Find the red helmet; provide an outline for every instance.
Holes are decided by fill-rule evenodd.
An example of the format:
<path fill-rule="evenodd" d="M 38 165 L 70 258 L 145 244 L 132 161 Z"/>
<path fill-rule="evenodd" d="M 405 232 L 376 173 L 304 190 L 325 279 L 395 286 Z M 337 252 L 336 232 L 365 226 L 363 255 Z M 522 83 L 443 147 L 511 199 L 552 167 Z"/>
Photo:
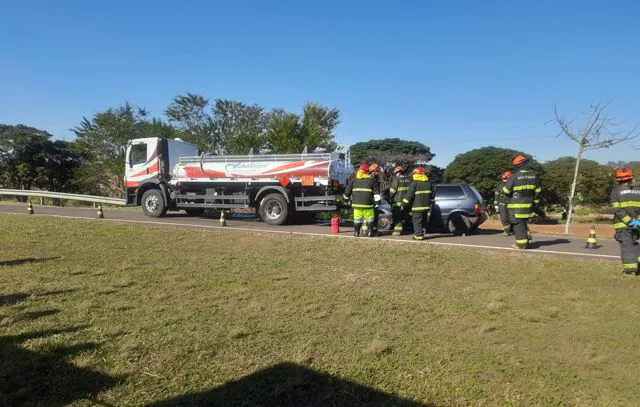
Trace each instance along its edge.
<path fill-rule="evenodd" d="M 525 156 L 521 155 L 517 155 L 513 160 L 513 162 L 512 162 L 514 166 L 519 166 L 528 162 L 528 160 Z"/>
<path fill-rule="evenodd" d="M 509 171 L 506 171 L 502 173 L 501 177 L 502 181 L 507 181 L 512 175 L 513 174 Z"/>
<path fill-rule="evenodd" d="M 359 170 L 363 172 L 368 172 L 369 170 L 369 166 L 365 163 L 364 163 L 360 165 Z"/>
<path fill-rule="evenodd" d="M 618 168 L 616 172 L 616 180 L 620 182 L 625 181 L 627 181 L 633 179 L 633 171 L 630 169 L 625 167 L 623 168 Z"/>
<path fill-rule="evenodd" d="M 369 172 L 373 173 L 374 172 L 378 170 L 378 164 L 374 163 L 369 166 Z"/>
<path fill-rule="evenodd" d="M 413 174 L 424 174 L 425 172 L 423 167 L 417 167 L 413 170 Z"/>
<path fill-rule="evenodd" d="M 399 166 L 396 166 L 394 170 L 394 174 L 396 174 L 400 172 L 400 173 L 404 171 L 404 167 L 401 165 L 397 165 Z"/>

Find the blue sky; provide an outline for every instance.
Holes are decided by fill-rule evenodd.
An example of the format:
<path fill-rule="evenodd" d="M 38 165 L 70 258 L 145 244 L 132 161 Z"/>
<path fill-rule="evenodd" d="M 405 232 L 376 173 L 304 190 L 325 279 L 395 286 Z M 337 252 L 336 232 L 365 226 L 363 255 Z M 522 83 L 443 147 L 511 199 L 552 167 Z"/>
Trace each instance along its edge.
<path fill-rule="evenodd" d="M 558 128 L 546 122 L 553 117 L 554 102 L 569 116 L 581 113 L 594 101 L 610 101 L 612 112 L 632 125 L 640 120 L 640 45 L 639 2 L 633 1 L 456 1 L 194 1 L 20 1 L 0 0 L 0 122 L 27 124 L 50 131 L 58 138 L 72 139 L 70 128 L 78 124 L 82 117 L 127 101 L 146 108 L 159 117 L 174 95 L 190 91 L 212 98 L 227 98 L 298 111 L 306 100 L 341 108 L 342 122 L 336 132 L 338 142 L 345 145 L 374 138 L 397 137 L 424 142 L 437 156 L 433 163 L 445 166 L 457 154 L 488 144 L 524 150 L 543 160 L 574 154 L 575 144 L 555 137 Z M 626 145 L 591 153 L 588 158 L 600 160 L 636 160 L 639 152 Z"/>

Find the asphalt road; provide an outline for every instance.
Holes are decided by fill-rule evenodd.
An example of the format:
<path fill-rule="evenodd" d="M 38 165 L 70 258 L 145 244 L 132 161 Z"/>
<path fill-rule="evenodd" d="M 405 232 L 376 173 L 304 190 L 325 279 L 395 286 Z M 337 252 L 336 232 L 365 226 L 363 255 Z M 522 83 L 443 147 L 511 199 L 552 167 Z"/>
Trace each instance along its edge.
<path fill-rule="evenodd" d="M 523 252 L 533 255 L 556 255 L 597 259 L 615 260 L 619 261 L 619 247 L 616 241 L 608 239 L 598 239 L 599 249 L 585 249 L 585 238 L 578 238 L 562 236 L 552 236 L 536 234 L 534 238 L 534 248 Z M 501 251 L 506 250 L 512 251 L 511 246 L 514 242 L 513 237 L 504 237 L 498 230 L 482 230 L 473 236 L 458 237 L 447 234 L 429 234 L 427 240 L 420 242 L 413 241 L 410 236 L 391 237 L 383 236 L 376 239 L 402 244 L 430 244 L 457 247 L 463 247 Z M 231 218 L 227 217 L 227 229 L 230 233 L 235 230 L 262 233 L 288 234 L 314 236 L 329 236 L 343 238 L 352 238 L 352 228 L 341 226 L 339 234 L 332 234 L 329 224 L 318 224 L 271 226 L 256 219 L 236 215 Z M 221 229 L 218 219 L 206 217 L 189 217 L 181 212 L 168 214 L 162 218 L 148 218 L 139 210 L 105 209 L 104 213 L 105 219 L 99 220 L 139 224 L 150 224 L 185 227 Z M 35 216 L 52 216 L 69 218 L 96 219 L 96 210 L 88 208 L 65 208 L 34 205 Z M 2 204 L 0 208 L 0 213 L 27 214 L 26 205 Z"/>

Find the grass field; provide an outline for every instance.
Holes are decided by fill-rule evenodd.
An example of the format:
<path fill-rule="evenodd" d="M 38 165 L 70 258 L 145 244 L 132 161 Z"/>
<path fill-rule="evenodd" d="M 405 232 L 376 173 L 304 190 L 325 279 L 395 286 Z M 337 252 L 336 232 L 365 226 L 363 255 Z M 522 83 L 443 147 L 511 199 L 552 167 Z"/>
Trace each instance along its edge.
<path fill-rule="evenodd" d="M 623 277 L 616 262 L 585 261 L 511 253 L 396 244 L 383 241 L 263 235 L 235 232 L 193 230 L 164 227 L 143 227 L 91 221 L 0 215 L 0 405 L 156 405 L 291 405 L 558 406 L 639 406 L 640 278 Z"/>

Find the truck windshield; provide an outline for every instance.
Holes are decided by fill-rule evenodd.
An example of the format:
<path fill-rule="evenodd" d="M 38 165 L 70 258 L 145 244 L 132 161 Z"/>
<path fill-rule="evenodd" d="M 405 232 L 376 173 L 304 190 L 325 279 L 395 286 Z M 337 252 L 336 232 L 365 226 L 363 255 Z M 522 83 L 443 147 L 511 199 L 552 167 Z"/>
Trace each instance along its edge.
<path fill-rule="evenodd" d="M 130 167 L 133 167 L 135 165 L 144 164 L 147 159 L 147 144 L 135 144 L 131 146 L 129 162 Z"/>

